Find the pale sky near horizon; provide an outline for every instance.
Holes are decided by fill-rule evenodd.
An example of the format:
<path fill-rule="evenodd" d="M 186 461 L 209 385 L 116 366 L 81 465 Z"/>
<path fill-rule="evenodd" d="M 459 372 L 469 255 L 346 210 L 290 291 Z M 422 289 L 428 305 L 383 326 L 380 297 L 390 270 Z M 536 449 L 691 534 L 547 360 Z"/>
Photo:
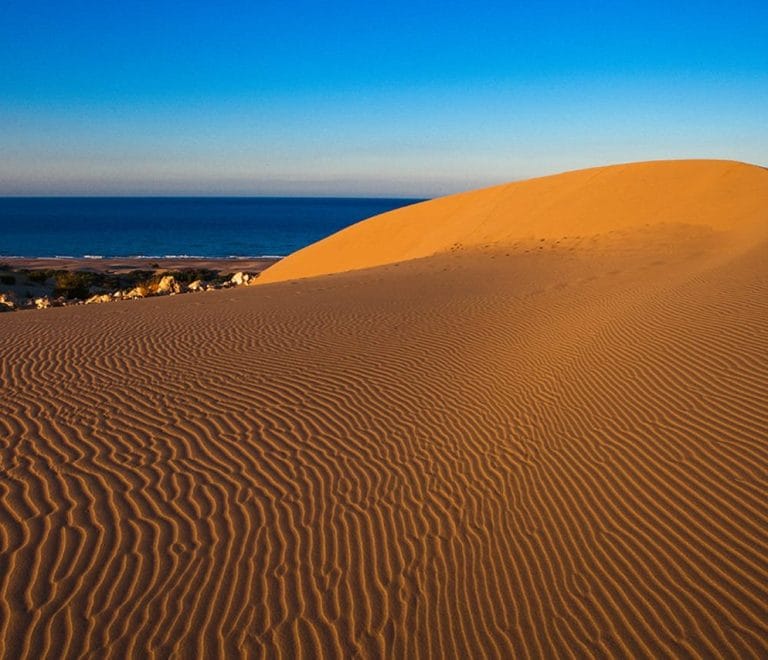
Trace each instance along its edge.
<path fill-rule="evenodd" d="M 602 164 L 663 158 L 726 158 L 768 165 L 768 2 L 734 0 L 730 2 L 593 1 L 559 2 L 343 2 L 122 2 L 10 0 L 0 6 L 0 195 L 181 194 L 432 196 L 511 180 Z"/>

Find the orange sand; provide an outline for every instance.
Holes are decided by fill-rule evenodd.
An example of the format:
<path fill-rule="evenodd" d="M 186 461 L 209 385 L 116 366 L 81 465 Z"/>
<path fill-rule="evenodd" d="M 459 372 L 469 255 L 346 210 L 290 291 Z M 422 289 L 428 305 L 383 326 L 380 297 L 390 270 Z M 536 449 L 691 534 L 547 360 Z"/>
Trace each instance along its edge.
<path fill-rule="evenodd" d="M 529 238 L 546 239 L 591 235 L 663 223 L 682 223 L 700 225 L 719 230 L 753 228 L 759 219 L 762 236 L 768 234 L 765 197 L 766 169 L 737 162 L 700 160 L 647 162 L 583 170 L 454 195 L 395 210 L 357 224 L 295 253 L 269 269 L 259 281 L 266 283 L 366 268 L 432 255 L 455 249 L 513 244 L 516 240 Z"/>
<path fill-rule="evenodd" d="M 187 296 L 0 315 L 0 563 L 0 655 L 7 657 L 634 657 L 768 657 L 768 257 L 768 171 L 731 162 L 648 164 L 569 174 L 426 203 L 363 223 L 274 266 L 273 278 L 322 271 L 335 253 L 340 271 L 416 255 L 420 259 L 306 280 Z M 359 251 L 337 253 L 347 234 L 361 238 Z M 409 251 L 398 254 L 377 228 L 388 216 L 393 244 Z"/>

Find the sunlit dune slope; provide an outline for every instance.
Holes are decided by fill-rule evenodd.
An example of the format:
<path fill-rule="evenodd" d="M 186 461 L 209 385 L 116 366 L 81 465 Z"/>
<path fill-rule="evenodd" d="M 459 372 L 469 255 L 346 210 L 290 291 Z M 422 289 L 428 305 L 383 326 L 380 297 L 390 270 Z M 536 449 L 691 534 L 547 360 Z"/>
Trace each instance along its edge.
<path fill-rule="evenodd" d="M 267 283 L 366 268 L 433 255 L 456 248 L 508 243 L 525 238 L 553 238 L 589 234 L 659 223 L 688 223 L 722 229 L 751 225 L 765 219 L 768 173 L 764 168 L 732 161 L 708 160 L 658 161 L 587 169 L 448 196 L 396 210 L 358 223 L 291 255 L 262 274 L 260 282 Z"/>
<path fill-rule="evenodd" d="M 768 659 L 768 171 L 733 162 L 651 163 L 576 173 L 439 200 L 372 220 L 305 251 L 314 261 L 299 254 L 283 263 L 284 275 L 319 272 L 335 253 L 344 269 L 439 251 L 437 255 L 322 277 L 170 297 L 0 315 L 0 658 L 671 658 Z M 393 249 L 380 225 L 398 227 Z"/>

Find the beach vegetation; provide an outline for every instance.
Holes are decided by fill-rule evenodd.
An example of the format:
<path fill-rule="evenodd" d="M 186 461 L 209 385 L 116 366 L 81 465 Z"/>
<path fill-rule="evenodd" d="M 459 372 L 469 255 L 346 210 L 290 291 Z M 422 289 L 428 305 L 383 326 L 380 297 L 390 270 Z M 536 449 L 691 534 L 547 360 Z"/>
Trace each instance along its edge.
<path fill-rule="evenodd" d="M 62 296 L 69 299 L 76 298 L 84 298 L 88 296 L 90 288 L 96 278 L 93 273 L 82 271 L 60 271 L 55 274 L 55 281 L 54 296 Z"/>
<path fill-rule="evenodd" d="M 50 278 L 55 277 L 56 271 L 49 269 L 43 269 L 39 270 L 24 270 L 20 272 L 26 273 L 28 279 L 32 282 L 38 284 L 45 284 Z"/>
<path fill-rule="evenodd" d="M 217 278 L 218 276 L 217 272 L 206 268 L 186 268 L 186 269 L 170 271 L 165 271 L 157 276 L 159 279 L 168 275 L 173 276 L 176 281 L 183 284 L 188 284 L 197 280 L 209 282 Z"/>

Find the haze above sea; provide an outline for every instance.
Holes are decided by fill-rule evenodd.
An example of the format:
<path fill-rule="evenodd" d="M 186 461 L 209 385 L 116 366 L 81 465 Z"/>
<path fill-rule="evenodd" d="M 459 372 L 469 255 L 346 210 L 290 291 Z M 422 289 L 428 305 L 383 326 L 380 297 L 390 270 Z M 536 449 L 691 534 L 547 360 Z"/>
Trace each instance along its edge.
<path fill-rule="evenodd" d="M 38 198 L 0 197 L 0 256 L 33 257 L 201 257 L 208 258 L 284 256 L 356 222 L 421 200 L 413 199 L 347 198 L 215 197 L 88 197 Z"/>

